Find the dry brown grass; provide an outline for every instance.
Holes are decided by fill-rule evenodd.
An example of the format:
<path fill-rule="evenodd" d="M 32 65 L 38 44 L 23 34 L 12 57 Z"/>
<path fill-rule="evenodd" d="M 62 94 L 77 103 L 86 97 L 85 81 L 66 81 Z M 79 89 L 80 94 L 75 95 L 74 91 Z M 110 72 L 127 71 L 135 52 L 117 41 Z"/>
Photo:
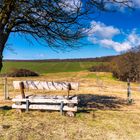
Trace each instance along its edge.
<path fill-rule="evenodd" d="M 111 77 L 111 74 L 105 73 L 91 73 L 84 71 L 82 72 L 71 72 L 65 73 L 49 74 L 35 78 L 8 78 L 9 85 L 11 85 L 13 80 L 32 80 L 63 81 L 73 81 L 80 82 L 80 91 L 72 91 L 71 95 L 76 93 L 81 100 L 79 104 L 79 111 L 76 115 L 76 117 L 72 118 L 65 116 L 61 116 L 59 112 L 48 112 L 34 111 L 19 113 L 17 111 L 10 108 L 11 104 L 11 101 L 3 101 L 3 92 L 2 81 L 1 79 L 0 90 L 0 140 L 60 140 L 58 139 L 67 140 L 124 140 L 140 140 L 140 102 L 140 88 L 138 90 L 139 84 L 132 83 L 132 96 L 135 102 L 131 105 L 127 105 L 126 101 L 127 91 L 126 93 L 127 85 L 125 82 L 121 82 L 116 80 Z M 26 93 L 31 94 L 31 93 L 38 94 L 40 93 L 45 94 L 66 94 L 66 92 L 58 92 L 26 91 Z M 19 91 L 14 91 L 12 87 L 13 86 L 9 86 L 9 94 L 11 98 L 19 94 Z"/>

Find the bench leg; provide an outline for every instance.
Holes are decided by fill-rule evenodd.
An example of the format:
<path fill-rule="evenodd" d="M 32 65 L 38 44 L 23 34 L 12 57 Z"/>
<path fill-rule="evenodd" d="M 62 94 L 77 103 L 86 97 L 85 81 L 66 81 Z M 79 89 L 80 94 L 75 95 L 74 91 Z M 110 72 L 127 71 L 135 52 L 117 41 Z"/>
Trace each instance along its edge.
<path fill-rule="evenodd" d="M 68 112 L 67 110 L 66 115 L 70 117 L 74 117 L 75 116 L 75 112 L 69 111 Z M 72 103 L 67 104 L 68 106 L 73 108 L 75 105 Z"/>
<path fill-rule="evenodd" d="M 29 110 L 29 100 L 26 100 L 26 112 L 30 111 Z"/>
<path fill-rule="evenodd" d="M 63 107 L 64 105 L 63 100 L 60 105 L 60 112 L 62 116 L 63 114 Z"/>

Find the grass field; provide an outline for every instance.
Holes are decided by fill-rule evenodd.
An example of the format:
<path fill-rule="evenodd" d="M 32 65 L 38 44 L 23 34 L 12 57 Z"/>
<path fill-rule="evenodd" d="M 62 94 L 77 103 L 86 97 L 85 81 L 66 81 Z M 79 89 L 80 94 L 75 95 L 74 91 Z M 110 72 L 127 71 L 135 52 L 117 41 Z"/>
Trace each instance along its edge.
<path fill-rule="evenodd" d="M 14 91 L 11 85 L 13 80 L 36 80 L 59 81 L 75 81 L 80 83 L 80 87 L 78 91 L 72 91 L 71 95 L 72 94 L 76 94 L 80 100 L 79 105 L 79 110 L 74 118 L 72 118 L 65 116 L 61 116 L 59 112 L 49 112 L 33 111 L 20 113 L 15 110 L 10 108 L 11 104 L 12 104 L 11 100 L 5 101 L 3 99 L 3 89 L 2 80 L 0 80 L 0 140 L 60 140 L 58 139 L 67 140 L 140 140 L 140 94 L 139 83 L 132 83 L 131 86 L 132 93 L 132 97 L 134 101 L 132 105 L 128 105 L 126 101 L 127 97 L 127 83 L 123 82 L 117 80 L 112 77 L 111 73 L 92 73 L 85 71 L 81 71 L 79 72 L 71 72 L 49 73 L 38 77 L 14 78 L 8 78 L 10 99 L 19 94 L 19 91 Z M 54 91 L 52 92 L 48 92 L 26 91 L 26 93 L 30 94 L 34 93 L 35 94 L 43 93 L 41 94 L 60 94 L 64 95 L 67 92 L 58 92 Z"/>
<path fill-rule="evenodd" d="M 4 66 L 2 70 L 2 73 L 6 73 L 12 71 L 14 69 L 18 69 L 23 68 L 31 70 L 39 73 L 40 74 L 50 73 L 67 72 L 74 72 L 86 70 L 92 66 L 94 65 L 98 65 L 102 62 L 4 62 L 3 64 Z"/>

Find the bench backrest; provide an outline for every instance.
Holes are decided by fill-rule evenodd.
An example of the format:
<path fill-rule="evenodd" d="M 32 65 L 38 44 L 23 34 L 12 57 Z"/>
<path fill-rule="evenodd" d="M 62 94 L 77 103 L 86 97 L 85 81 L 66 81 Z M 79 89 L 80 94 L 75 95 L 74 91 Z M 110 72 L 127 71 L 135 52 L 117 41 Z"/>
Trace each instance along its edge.
<path fill-rule="evenodd" d="M 24 89 L 33 89 L 38 90 L 36 89 L 47 90 L 68 90 L 69 87 L 70 85 L 70 89 L 69 90 L 77 90 L 79 89 L 79 83 L 73 82 L 54 82 L 40 81 L 13 81 L 13 85 L 14 89 L 20 89 L 20 83 L 23 82 L 24 86 Z"/>

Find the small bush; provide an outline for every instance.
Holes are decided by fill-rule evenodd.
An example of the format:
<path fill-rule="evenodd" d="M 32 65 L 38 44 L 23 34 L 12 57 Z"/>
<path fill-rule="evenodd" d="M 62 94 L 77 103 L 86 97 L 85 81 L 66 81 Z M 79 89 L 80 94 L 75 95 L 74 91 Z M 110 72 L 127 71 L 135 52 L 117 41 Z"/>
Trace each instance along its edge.
<path fill-rule="evenodd" d="M 90 68 L 89 69 L 90 72 L 110 72 L 110 65 L 109 64 L 105 64 L 103 63 L 99 65 L 93 66 Z"/>
<path fill-rule="evenodd" d="M 39 76 L 39 74 L 30 70 L 24 69 L 17 69 L 15 70 L 11 73 L 7 74 L 8 77 L 22 77 L 35 76 Z"/>

